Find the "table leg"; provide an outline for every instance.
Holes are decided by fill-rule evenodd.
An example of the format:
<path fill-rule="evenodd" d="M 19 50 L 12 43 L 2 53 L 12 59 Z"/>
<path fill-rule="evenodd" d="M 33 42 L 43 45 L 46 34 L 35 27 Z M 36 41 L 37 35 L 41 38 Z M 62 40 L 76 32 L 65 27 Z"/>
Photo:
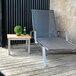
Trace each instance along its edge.
<path fill-rule="evenodd" d="M 26 41 L 26 46 L 27 44 L 27 39 Z"/>
<path fill-rule="evenodd" d="M 27 51 L 28 40 L 26 40 L 26 49 Z"/>
<path fill-rule="evenodd" d="M 11 51 L 10 47 L 10 45 L 11 47 L 10 42 L 12 40 L 8 39 L 8 53 L 10 56 L 10 49 Z"/>
<path fill-rule="evenodd" d="M 28 52 L 30 55 L 30 38 L 28 41 Z"/>

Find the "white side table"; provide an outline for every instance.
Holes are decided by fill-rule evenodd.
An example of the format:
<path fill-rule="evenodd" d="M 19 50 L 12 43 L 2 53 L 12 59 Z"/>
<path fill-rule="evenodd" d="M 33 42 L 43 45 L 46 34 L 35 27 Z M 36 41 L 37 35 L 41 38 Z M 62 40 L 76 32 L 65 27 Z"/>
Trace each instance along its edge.
<path fill-rule="evenodd" d="M 26 44 L 28 47 L 28 53 L 30 53 L 30 42 L 31 36 L 27 34 L 27 35 L 20 34 L 22 35 L 20 36 L 16 36 L 16 34 L 7 34 L 8 42 L 8 53 L 10 56 L 11 52 L 10 54 L 11 50 L 11 42 L 10 44 L 11 40 L 26 40 Z"/>

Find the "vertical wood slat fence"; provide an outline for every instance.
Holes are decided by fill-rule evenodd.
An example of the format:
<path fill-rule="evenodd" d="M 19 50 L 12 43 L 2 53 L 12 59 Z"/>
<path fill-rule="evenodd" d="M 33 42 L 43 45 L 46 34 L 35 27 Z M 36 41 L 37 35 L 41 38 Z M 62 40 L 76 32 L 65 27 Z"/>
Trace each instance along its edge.
<path fill-rule="evenodd" d="M 7 25 L 6 23 L 7 27 L 7 34 L 13 34 L 14 32 L 14 27 L 17 25 L 21 25 L 22 27 L 23 29 L 25 25 L 26 26 L 27 32 L 27 33 L 31 32 L 29 31 L 32 30 L 32 22 L 31 9 L 45 10 L 49 10 L 50 6 L 50 0 L 6 0 L 6 21 Z M 16 42 L 13 41 L 12 43 L 21 43 L 24 41 L 17 41 L 19 42 L 15 41 Z"/>

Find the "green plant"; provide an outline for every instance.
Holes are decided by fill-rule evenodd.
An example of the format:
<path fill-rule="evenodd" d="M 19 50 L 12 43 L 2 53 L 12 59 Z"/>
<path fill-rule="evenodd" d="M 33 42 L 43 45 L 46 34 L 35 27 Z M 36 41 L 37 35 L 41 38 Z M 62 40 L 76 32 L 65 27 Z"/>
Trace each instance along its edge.
<path fill-rule="evenodd" d="M 22 31 L 22 27 L 19 25 L 18 25 L 14 28 L 14 32 L 15 32 L 17 36 L 20 36 Z"/>

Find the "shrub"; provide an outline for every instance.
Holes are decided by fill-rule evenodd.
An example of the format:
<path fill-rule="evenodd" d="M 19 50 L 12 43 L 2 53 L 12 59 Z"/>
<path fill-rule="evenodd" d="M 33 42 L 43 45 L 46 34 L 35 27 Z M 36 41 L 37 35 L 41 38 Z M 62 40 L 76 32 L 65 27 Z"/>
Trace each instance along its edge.
<path fill-rule="evenodd" d="M 22 31 L 22 27 L 19 25 L 18 25 L 14 28 L 14 32 L 15 32 L 17 36 L 20 36 Z"/>

